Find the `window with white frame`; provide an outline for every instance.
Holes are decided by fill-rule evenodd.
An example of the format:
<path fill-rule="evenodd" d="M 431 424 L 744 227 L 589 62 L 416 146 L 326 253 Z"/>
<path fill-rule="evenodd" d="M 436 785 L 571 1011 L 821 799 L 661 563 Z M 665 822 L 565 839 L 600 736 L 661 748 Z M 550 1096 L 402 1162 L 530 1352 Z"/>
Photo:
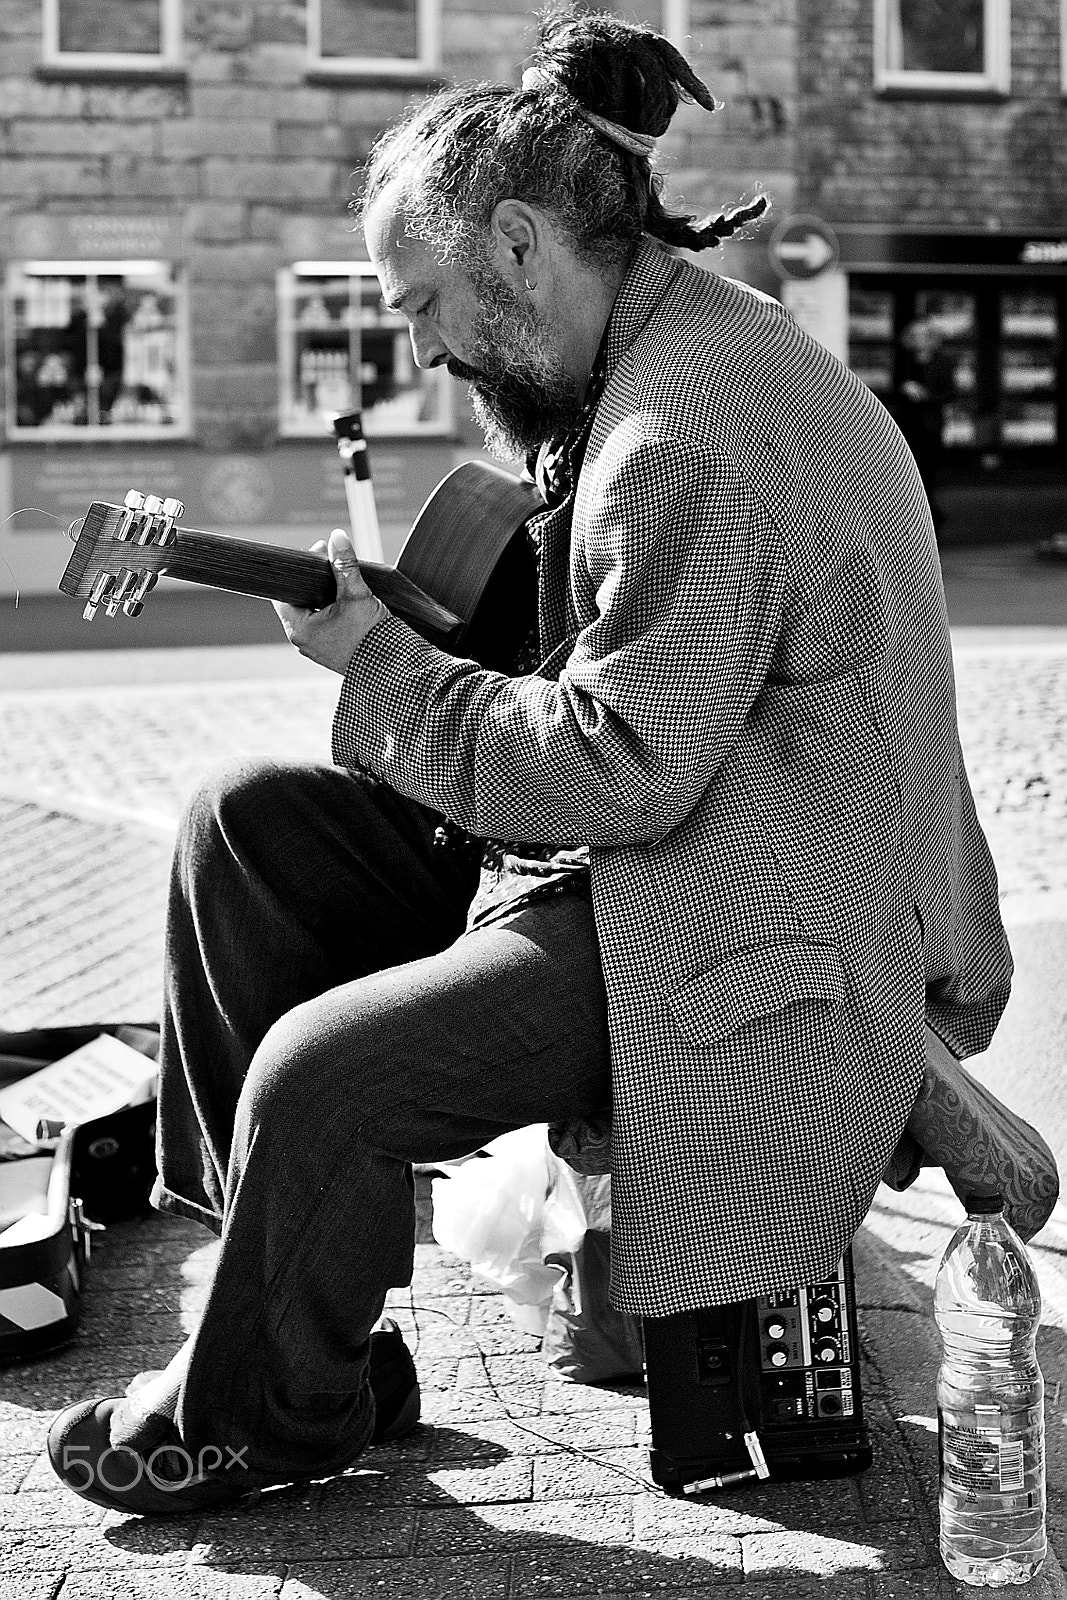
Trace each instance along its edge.
<path fill-rule="evenodd" d="M 980 92 L 1005 95 L 1010 87 L 1010 0 L 875 0 L 875 84 L 880 90 L 904 90 L 942 94 Z"/>
<path fill-rule="evenodd" d="M 188 433 L 187 330 L 184 285 L 173 263 L 158 260 L 44 261 L 12 262 L 7 275 L 7 426 L 9 438 L 150 438 Z"/>
<path fill-rule="evenodd" d="M 279 275 L 279 332 L 280 430 L 284 435 L 323 436 L 336 414 L 360 410 L 367 435 L 441 434 L 452 430 L 452 388 L 445 367 L 423 371 L 415 365 L 406 320 L 384 307 L 376 274 L 368 263 L 299 262 Z"/>
<path fill-rule="evenodd" d="M 133 71 L 177 65 L 181 55 L 181 0 L 43 0 L 44 60 L 50 64 Z"/>
<path fill-rule="evenodd" d="M 334 72 L 340 75 L 358 73 L 422 74 L 437 69 L 440 59 L 440 0 L 307 0 L 307 20 L 309 65 L 316 71 Z"/>

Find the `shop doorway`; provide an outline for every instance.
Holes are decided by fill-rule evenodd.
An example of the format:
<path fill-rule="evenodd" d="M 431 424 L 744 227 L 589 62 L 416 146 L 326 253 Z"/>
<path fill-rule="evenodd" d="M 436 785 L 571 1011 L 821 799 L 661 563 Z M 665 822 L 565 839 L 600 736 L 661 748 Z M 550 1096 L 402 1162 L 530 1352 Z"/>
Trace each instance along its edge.
<path fill-rule="evenodd" d="M 1009 528 L 1016 508 L 1026 503 L 1041 522 L 1063 526 L 1067 487 L 1067 279 L 967 273 L 901 274 L 862 272 L 849 275 L 849 363 L 898 420 L 914 449 L 925 477 L 932 476 L 947 514 L 996 488 L 1001 491 L 996 527 Z M 930 399 L 923 425 L 908 391 L 925 376 Z"/>

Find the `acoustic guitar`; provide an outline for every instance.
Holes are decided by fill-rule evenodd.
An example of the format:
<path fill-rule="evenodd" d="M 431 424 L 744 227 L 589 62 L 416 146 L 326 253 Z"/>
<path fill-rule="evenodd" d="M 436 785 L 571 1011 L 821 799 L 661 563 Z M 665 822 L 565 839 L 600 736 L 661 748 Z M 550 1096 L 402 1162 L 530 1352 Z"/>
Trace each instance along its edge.
<path fill-rule="evenodd" d="M 362 560 L 357 564 L 368 587 L 396 614 L 432 643 L 497 670 L 507 671 L 519 645 L 536 621 L 536 569 L 524 526 L 543 504 L 535 489 L 506 471 L 481 462 L 467 462 L 449 473 L 432 493 L 413 524 L 394 567 Z M 160 574 L 210 587 L 317 609 L 329 604 L 336 595 L 334 572 L 325 554 L 269 545 L 180 526 L 182 502 L 130 491 L 123 506 L 98 501 L 68 530 L 75 546 L 59 584 L 60 591 L 86 600 L 84 615 L 90 621 L 102 606 L 106 616 L 137 616 Z"/>

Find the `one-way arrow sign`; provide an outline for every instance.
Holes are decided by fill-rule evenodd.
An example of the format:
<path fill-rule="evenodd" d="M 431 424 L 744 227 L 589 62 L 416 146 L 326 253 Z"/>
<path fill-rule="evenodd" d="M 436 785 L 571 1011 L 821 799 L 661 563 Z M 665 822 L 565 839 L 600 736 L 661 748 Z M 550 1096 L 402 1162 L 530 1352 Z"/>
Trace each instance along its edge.
<path fill-rule="evenodd" d="M 769 263 L 782 278 L 810 279 L 820 274 L 839 259 L 839 245 L 833 230 L 819 218 L 808 215 L 798 215 L 784 219 L 775 229 L 768 241 Z"/>

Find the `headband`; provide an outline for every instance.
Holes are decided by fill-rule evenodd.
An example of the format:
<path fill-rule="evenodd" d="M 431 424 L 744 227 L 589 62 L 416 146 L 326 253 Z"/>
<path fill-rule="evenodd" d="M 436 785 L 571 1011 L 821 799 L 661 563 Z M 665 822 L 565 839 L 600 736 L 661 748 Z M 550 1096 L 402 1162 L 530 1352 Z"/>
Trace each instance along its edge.
<path fill-rule="evenodd" d="M 551 74 L 539 66 L 531 66 L 523 72 L 521 83 L 522 89 L 543 89 L 563 95 L 573 103 L 581 117 L 591 126 L 612 142 L 636 156 L 652 160 L 657 142 L 653 136 L 636 132 L 618 123 L 589 110 Z"/>

